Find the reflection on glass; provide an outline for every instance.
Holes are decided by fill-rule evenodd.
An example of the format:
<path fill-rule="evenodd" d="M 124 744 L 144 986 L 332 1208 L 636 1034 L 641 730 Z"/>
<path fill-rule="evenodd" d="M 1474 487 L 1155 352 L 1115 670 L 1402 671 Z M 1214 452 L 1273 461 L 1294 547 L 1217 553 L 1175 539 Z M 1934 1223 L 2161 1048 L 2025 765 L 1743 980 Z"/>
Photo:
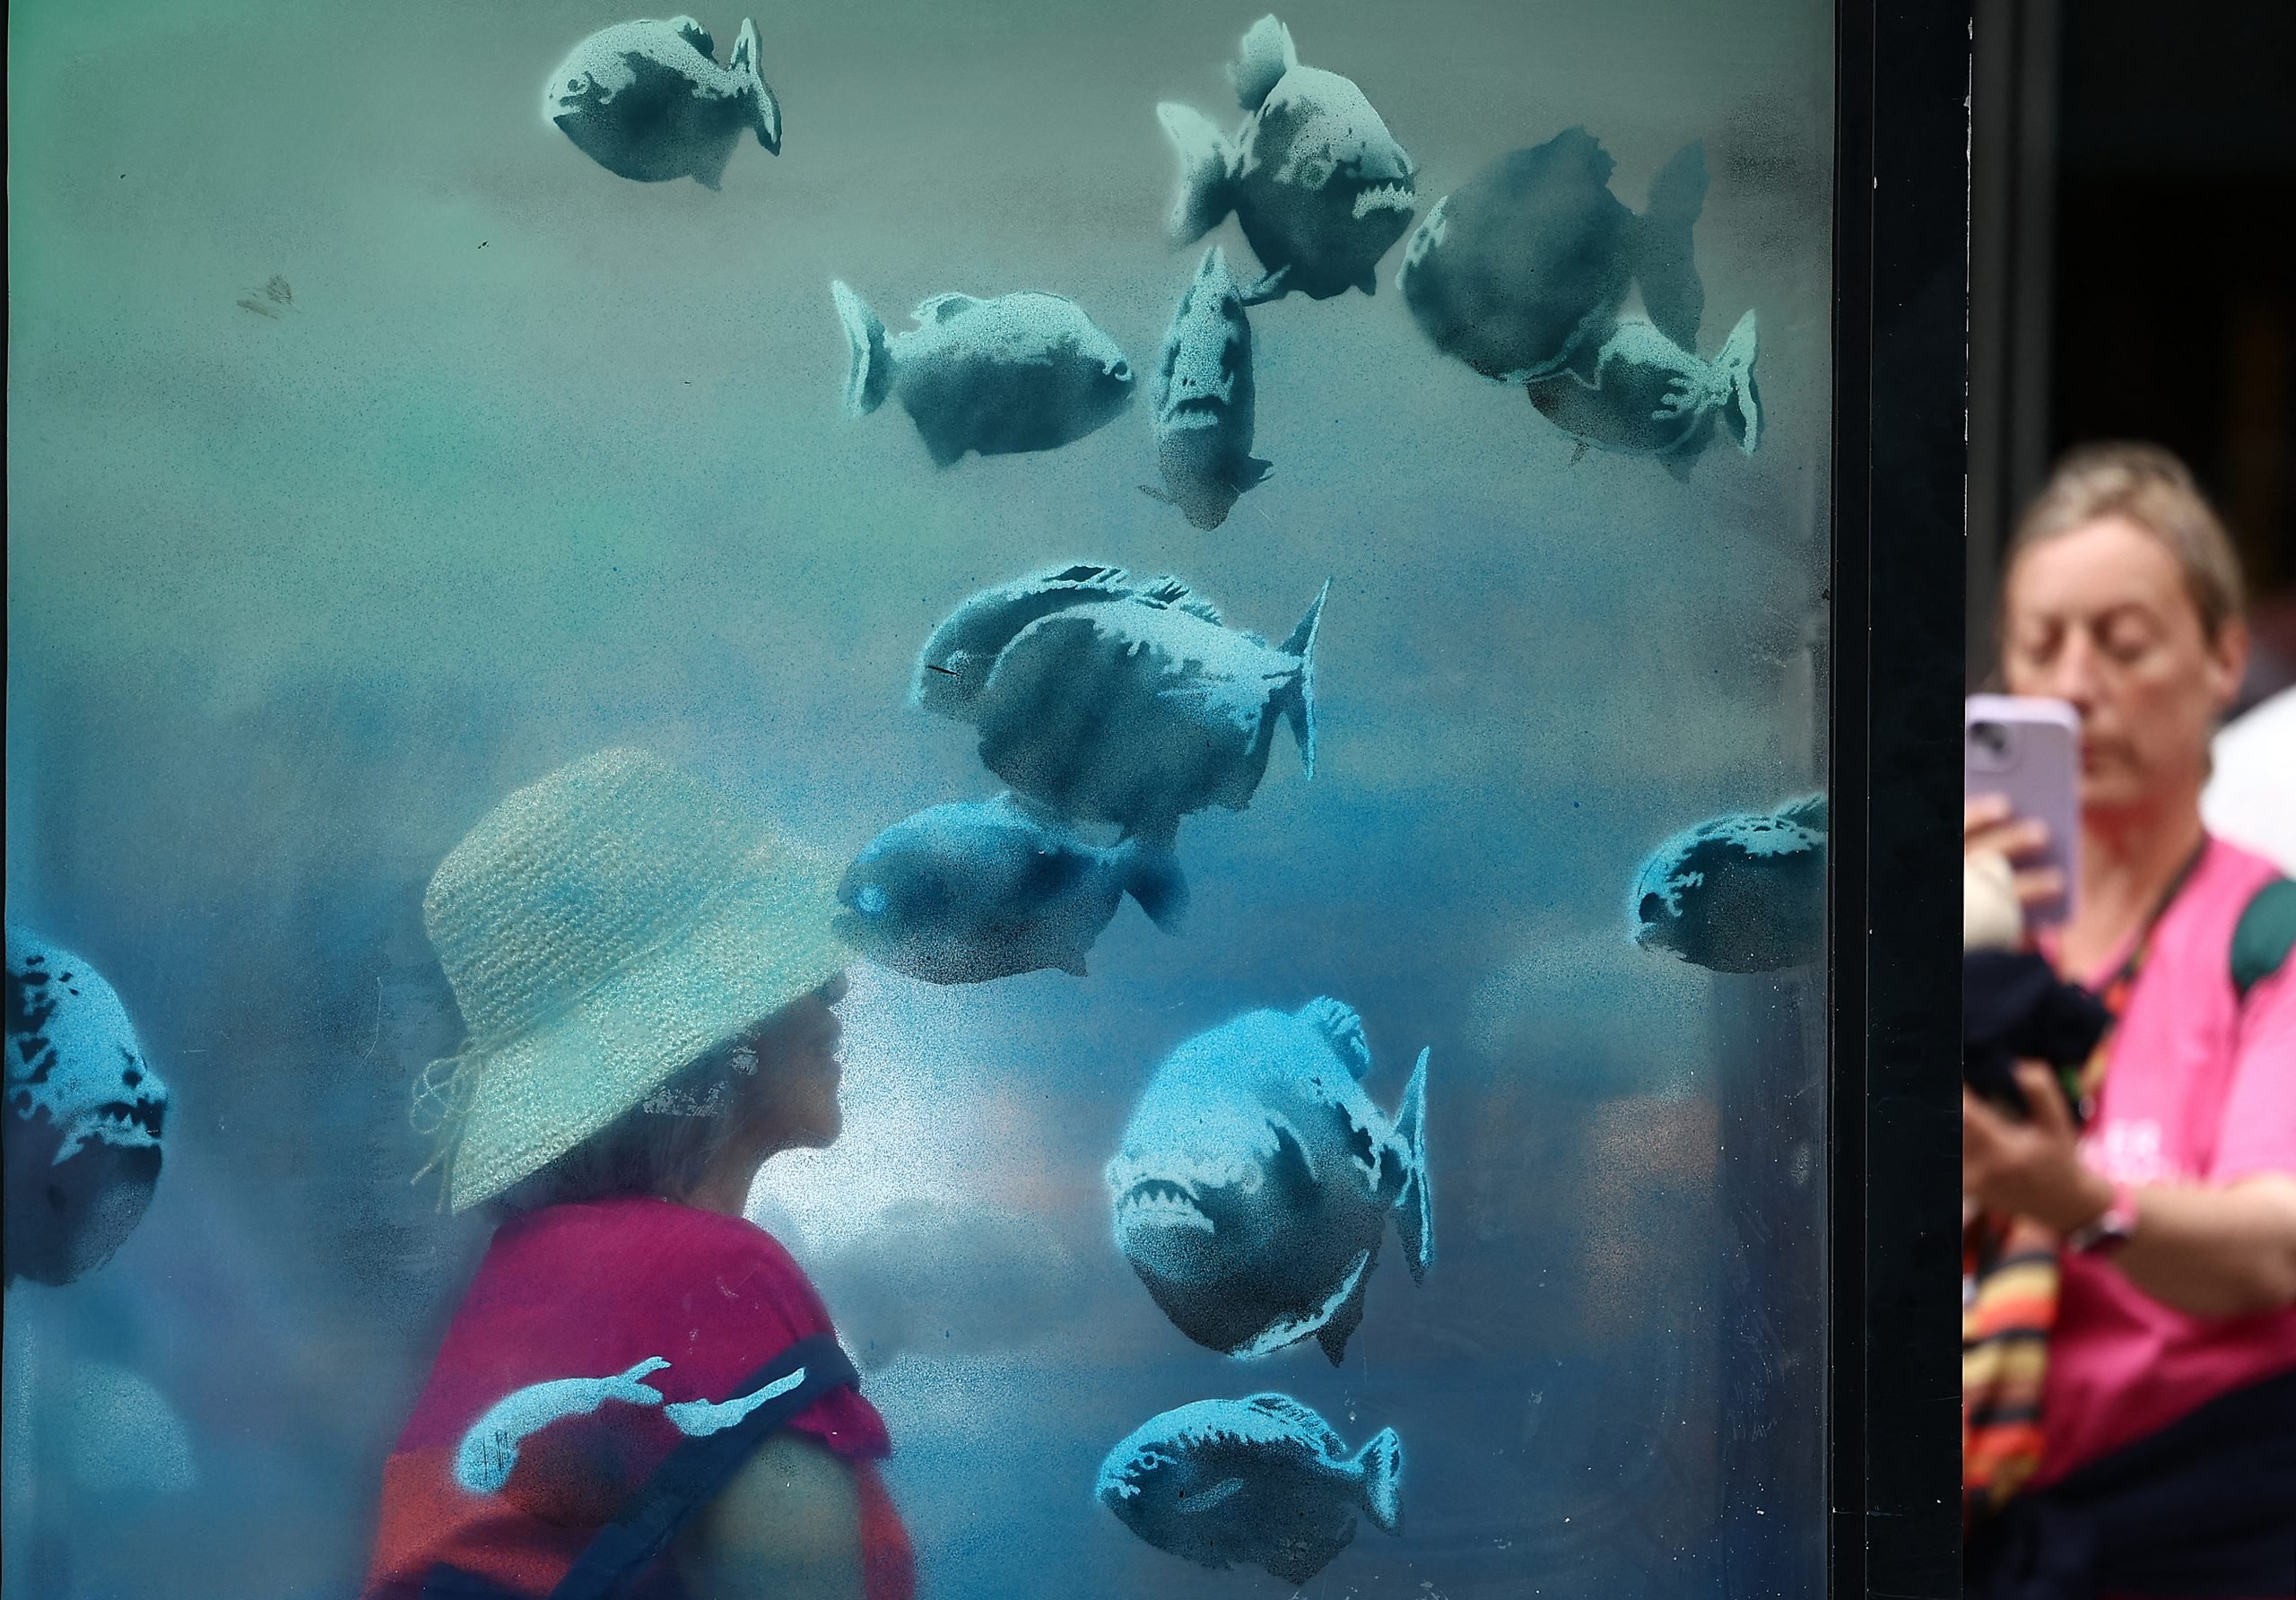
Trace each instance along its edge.
<path fill-rule="evenodd" d="M 872 1 L 768 19 L 572 20 L 528 4 L 364 13 L 121 4 L 13 13 L 6 1432 L 3 1560 L 10 1596 L 337 1596 L 457 1566 L 540 1594 L 664 1461 L 735 1457 L 654 1569 L 703 1594 L 1063 1595 L 1813 1593 L 1822 1585 L 1824 813 L 1832 10 L 1799 0 L 1729 9 L 1326 5 L 1263 20 L 1199 1 L 1135 13 Z M 100 119 L 86 112 L 84 62 L 160 49 L 173 65 Z"/>

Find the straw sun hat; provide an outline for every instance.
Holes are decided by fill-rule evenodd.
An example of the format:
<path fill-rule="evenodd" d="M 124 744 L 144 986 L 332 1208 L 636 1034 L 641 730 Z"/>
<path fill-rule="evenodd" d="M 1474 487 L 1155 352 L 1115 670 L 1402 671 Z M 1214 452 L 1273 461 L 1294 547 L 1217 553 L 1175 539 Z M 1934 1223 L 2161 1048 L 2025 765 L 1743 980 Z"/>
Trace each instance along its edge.
<path fill-rule="evenodd" d="M 439 1136 L 448 1204 L 457 1212 L 503 1192 L 636 1107 L 679 1069 L 836 975 L 849 957 L 832 930 L 834 870 L 782 843 L 767 825 L 744 818 L 718 788 L 640 750 L 610 750 L 583 758 L 506 798 L 445 858 L 423 898 L 426 930 L 449 979 L 469 1036 L 457 1056 L 430 1064 L 415 1085 L 416 1126 Z"/>

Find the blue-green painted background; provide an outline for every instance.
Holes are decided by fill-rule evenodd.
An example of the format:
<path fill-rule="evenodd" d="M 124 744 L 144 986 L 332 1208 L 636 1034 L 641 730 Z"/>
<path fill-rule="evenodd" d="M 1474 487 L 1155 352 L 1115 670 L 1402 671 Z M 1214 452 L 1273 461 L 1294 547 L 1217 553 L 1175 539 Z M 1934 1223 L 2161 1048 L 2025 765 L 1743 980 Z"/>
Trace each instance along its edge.
<path fill-rule="evenodd" d="M 1419 164 L 1422 209 L 1500 152 L 1584 123 L 1615 153 L 1627 202 L 1683 141 L 1703 137 L 1714 183 L 1697 237 L 1712 348 L 1744 308 L 1761 315 L 1761 452 L 1714 451 L 1681 483 L 1653 463 L 1574 450 L 1513 391 L 1435 354 L 1383 273 L 1379 295 L 1255 309 L 1262 454 L 1277 472 L 1209 535 L 1155 501 L 1146 404 L 1061 452 L 932 467 L 904 415 L 839 416 L 846 351 L 826 285 L 842 276 L 889 317 L 935 291 L 1069 294 L 1145 366 L 1197 256 L 1161 243 L 1173 166 L 1152 108 L 1178 98 L 1234 126 L 1222 66 L 1256 6 L 865 0 L 757 13 L 785 151 L 737 150 L 721 193 L 612 178 L 539 119 L 542 75 L 612 9 L 539 4 L 34 1 L 11 8 L 7 913 L 79 951 L 115 981 L 175 1095 L 166 1170 L 150 1214 L 109 1267 L 66 1289 L 7 1295 L 5 1580 L 29 1596 L 343 1596 L 362 1570 L 381 1464 L 480 1239 L 413 1188 L 406 1082 L 458 1033 L 416 910 L 430 868 L 502 792 L 603 743 L 641 743 L 716 777 L 810 841 L 844 853 L 918 806 L 991 792 L 965 731 L 904 707 L 915 648 L 963 595 L 1052 560 L 1179 572 L 1243 624 L 1279 637 L 1330 576 L 1318 661 L 1320 768 L 1308 783 L 1283 738 L 1254 806 L 1186 825 L 1196 916 L 1176 940 L 1126 908 L 1082 980 L 1050 973 L 955 992 L 864 972 L 849 1003 L 845 1141 L 770 1165 L 754 1209 L 818 1275 L 897 1437 L 893 1478 L 934 1597 L 1277 1595 L 1257 1570 L 1209 1575 L 1140 1544 L 1089 1500 L 1100 1454 L 1156 1409 L 1275 1386 L 1316 1404 L 1353 1444 L 1392 1423 L 1405 1441 L 1405 1536 L 1366 1531 L 1306 1591 L 1318 1597 L 1816 1592 L 1821 1581 L 1821 987 L 1815 975 L 1718 979 L 1631 946 L 1626 884 L 1656 840 L 1716 810 L 1767 805 L 1823 780 L 1831 7 L 1813 0 L 1286 5 L 1303 59 L 1354 76 Z M 1429 1044 L 1439 1265 L 1416 1290 L 1391 1249 L 1343 1370 L 1308 1346 L 1245 1370 L 1166 1326 L 1110 1245 L 1100 1171 L 1150 1066 L 1173 1042 L 1240 1009 L 1329 992 L 1365 1013 L 1383 1105 Z M 275 274 L 294 297 L 276 318 L 237 303 Z M 701 16 L 727 48 L 742 13 Z"/>

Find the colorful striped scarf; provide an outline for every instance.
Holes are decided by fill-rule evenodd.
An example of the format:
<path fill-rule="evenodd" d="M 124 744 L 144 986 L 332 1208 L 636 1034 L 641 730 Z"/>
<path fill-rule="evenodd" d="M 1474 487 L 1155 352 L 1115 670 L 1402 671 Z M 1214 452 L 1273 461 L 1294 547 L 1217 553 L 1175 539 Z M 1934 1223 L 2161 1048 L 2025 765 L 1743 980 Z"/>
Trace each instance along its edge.
<path fill-rule="evenodd" d="M 1979 1213 L 1970 1218 L 1963 1231 L 1963 1514 L 1966 1526 L 1998 1509 L 2027 1483 L 2039 1465 L 2044 1441 L 2041 1403 L 2060 1288 L 2059 1238 L 2032 1219 Z M 2151 948 L 2156 926 L 2198 863 L 2197 850 L 2174 876 L 2144 926 L 2131 952 L 2098 996 L 2112 1021 L 2119 1020 Z M 2083 1064 L 2059 1070 L 2060 1083 L 2077 1128 L 2090 1122 L 2102 1087 L 2115 1029 L 2109 1024 Z"/>

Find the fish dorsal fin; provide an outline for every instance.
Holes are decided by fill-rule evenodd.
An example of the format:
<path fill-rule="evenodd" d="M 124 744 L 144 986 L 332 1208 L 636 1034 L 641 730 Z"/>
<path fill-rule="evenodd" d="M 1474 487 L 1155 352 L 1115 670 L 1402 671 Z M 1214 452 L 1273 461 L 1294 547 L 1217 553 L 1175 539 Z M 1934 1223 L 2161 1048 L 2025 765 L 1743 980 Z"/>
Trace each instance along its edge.
<path fill-rule="evenodd" d="M 1780 807 L 1776 814 L 1781 820 L 1818 833 L 1828 832 L 1829 806 L 1827 796 L 1822 792 L 1789 802 Z"/>
<path fill-rule="evenodd" d="M 1186 612 L 1216 626 L 1224 626 L 1224 620 L 1213 603 L 1196 595 L 1179 578 L 1168 575 L 1152 580 L 1136 596 L 1144 604 Z"/>
<path fill-rule="evenodd" d="M 1229 66 L 1229 74 L 1241 109 L 1248 112 L 1257 111 L 1285 74 L 1299 64 L 1296 49 L 1287 27 L 1272 13 L 1253 24 L 1240 40 L 1238 59 Z"/>
<path fill-rule="evenodd" d="M 1335 1456 L 1344 1448 L 1335 1431 L 1323 1417 L 1303 1403 L 1280 1393 L 1267 1392 L 1246 1397 L 1242 1404 L 1321 1441 Z"/>
<path fill-rule="evenodd" d="M 1023 581 L 1029 585 L 1063 586 L 1122 587 L 1129 581 L 1126 570 L 1118 567 L 1080 563 L 1036 574 Z"/>
<path fill-rule="evenodd" d="M 944 323 L 970 309 L 984 303 L 977 298 L 961 292 L 950 291 L 930 297 L 920 303 L 912 313 L 912 319 L 920 326 L 932 326 Z"/>
<path fill-rule="evenodd" d="M 1300 1021 L 1321 1033 L 1354 1077 L 1361 1078 L 1370 1064 L 1370 1054 L 1360 1014 L 1345 1003 L 1325 996 L 1310 1002 L 1295 1013 Z"/>
<path fill-rule="evenodd" d="M 714 39 L 693 16 L 682 14 L 671 20 L 669 24 L 678 34 L 704 56 L 715 60 Z"/>

